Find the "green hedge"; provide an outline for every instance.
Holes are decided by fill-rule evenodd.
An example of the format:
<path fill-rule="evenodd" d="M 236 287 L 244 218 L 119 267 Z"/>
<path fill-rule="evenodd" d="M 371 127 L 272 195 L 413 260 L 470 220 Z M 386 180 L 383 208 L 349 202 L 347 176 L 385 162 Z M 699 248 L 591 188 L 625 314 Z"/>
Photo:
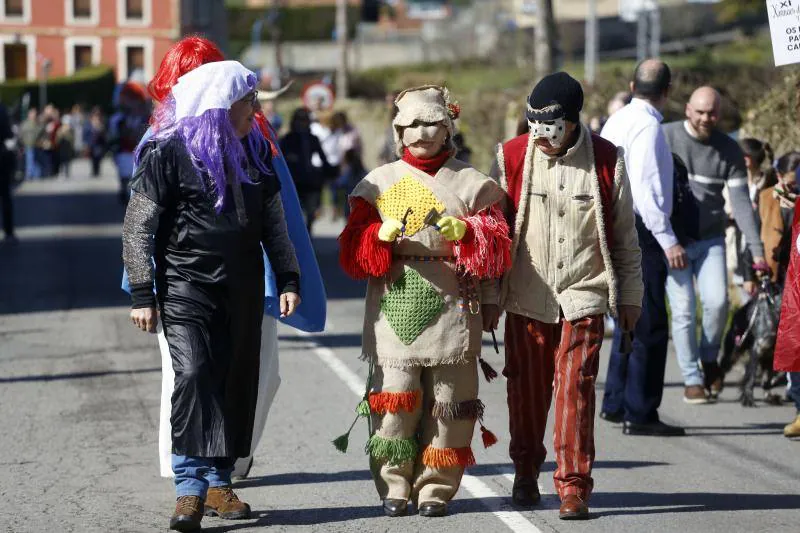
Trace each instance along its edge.
<path fill-rule="evenodd" d="M 331 40 L 336 24 L 335 17 L 335 6 L 306 6 L 308 7 L 281 8 L 279 24 L 283 41 Z M 227 10 L 229 34 L 230 41 L 250 41 L 253 23 L 270 11 L 266 8 L 254 8 L 229 6 Z M 351 38 L 355 37 L 356 27 L 360 17 L 360 8 L 356 6 L 348 6 L 348 32 Z M 262 41 L 272 40 L 266 25 L 262 30 Z"/>
<path fill-rule="evenodd" d="M 66 109 L 71 107 L 75 104 L 99 105 L 104 108 L 110 108 L 116 83 L 116 78 L 113 68 L 106 66 L 92 66 L 80 70 L 72 76 L 56 77 L 47 80 L 47 94 L 48 102 L 53 104 L 60 109 Z M 39 81 L 13 80 L 0 84 L 0 101 L 11 107 L 17 105 L 24 94 L 30 93 L 30 106 L 41 108 L 39 100 Z"/>

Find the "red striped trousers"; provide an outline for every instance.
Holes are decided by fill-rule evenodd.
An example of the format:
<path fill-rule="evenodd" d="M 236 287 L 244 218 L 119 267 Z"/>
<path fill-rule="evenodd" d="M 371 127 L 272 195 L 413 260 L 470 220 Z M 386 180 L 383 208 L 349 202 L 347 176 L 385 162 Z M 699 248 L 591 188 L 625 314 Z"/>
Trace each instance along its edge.
<path fill-rule="evenodd" d="M 548 324 L 508 312 L 506 321 L 505 340 L 506 365 L 503 373 L 507 379 L 508 402 L 510 419 L 510 455 L 517 473 L 537 477 L 546 456 L 544 441 L 545 430 L 551 402 L 555 396 L 554 450 L 557 467 L 554 476 L 555 487 L 560 497 L 573 493 L 584 499 L 588 498 L 593 486 L 591 474 L 595 453 L 594 439 L 595 383 L 599 366 L 599 355 L 604 333 L 604 323 L 602 315 L 592 316 L 570 322 L 562 319 L 559 324 Z"/>

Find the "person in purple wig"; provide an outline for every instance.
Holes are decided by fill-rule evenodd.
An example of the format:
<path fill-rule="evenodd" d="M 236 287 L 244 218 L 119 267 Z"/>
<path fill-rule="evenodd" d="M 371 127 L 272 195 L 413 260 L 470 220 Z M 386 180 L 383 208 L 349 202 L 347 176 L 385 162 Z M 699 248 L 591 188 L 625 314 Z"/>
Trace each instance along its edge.
<path fill-rule="evenodd" d="M 250 506 L 240 501 L 230 486 L 235 459 L 249 456 L 257 399 L 264 286 L 262 244 L 276 275 L 282 316 L 291 315 L 299 304 L 299 266 L 288 234 L 269 146 L 254 129 L 257 109 L 256 76 L 236 61 L 222 61 L 204 65 L 182 76 L 154 118 L 155 135 L 136 152 L 137 170 L 131 182 L 131 195 L 123 226 L 123 259 L 130 281 L 133 323 L 144 331 L 155 333 L 160 317 L 175 373 L 175 386 L 172 398 L 172 463 L 178 500 L 169 527 L 180 532 L 198 530 L 204 513 L 228 519 L 249 518 Z"/>

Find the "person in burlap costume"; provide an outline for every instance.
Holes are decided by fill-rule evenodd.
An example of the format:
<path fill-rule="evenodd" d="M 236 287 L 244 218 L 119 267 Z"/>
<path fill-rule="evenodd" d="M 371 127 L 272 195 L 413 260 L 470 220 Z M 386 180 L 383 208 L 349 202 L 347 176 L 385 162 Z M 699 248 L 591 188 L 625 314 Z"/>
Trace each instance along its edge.
<path fill-rule="evenodd" d="M 367 447 L 374 479 L 387 516 L 406 515 L 408 500 L 415 502 L 421 516 L 443 516 L 460 483 L 465 468 L 475 463 L 470 445 L 476 421 L 481 421 L 484 405 L 478 398 L 478 374 L 484 311 L 493 307 L 492 315 L 497 315 L 498 279 L 510 263 L 510 242 L 507 225 L 500 204 L 505 195 L 496 182 L 454 158 L 453 132 L 459 106 L 450 102 L 447 90 L 433 85 L 406 90 L 395 99 L 399 111 L 393 122 L 400 160 L 374 169 L 357 185 L 350 196 L 351 214 L 340 238 L 340 265 L 355 279 L 368 278 L 363 336 L 363 357 L 371 364 L 368 390 L 358 412 L 371 416 L 371 434 Z M 493 444 L 497 439 L 481 424 L 484 446 Z"/>
<path fill-rule="evenodd" d="M 640 251 L 634 223 L 634 212 L 622 152 L 580 123 L 579 114 L 583 104 L 583 92 L 579 82 L 562 72 L 545 77 L 533 90 L 528 100 L 527 117 L 531 131 L 498 147 L 498 166 L 501 184 L 511 198 L 508 215 L 512 222 L 512 266 L 501 284 L 501 306 L 507 313 L 505 335 L 507 385 L 511 440 L 509 453 L 517 471 L 511 496 L 516 505 L 533 506 L 540 500 L 537 479 L 545 457 L 544 434 L 551 402 L 555 399 L 554 449 L 556 458 L 555 486 L 562 501 L 560 516 L 563 520 L 588 518 L 587 501 L 593 485 L 595 386 L 606 311 L 616 315 L 624 332 L 632 331 L 641 311 L 643 292 Z"/>

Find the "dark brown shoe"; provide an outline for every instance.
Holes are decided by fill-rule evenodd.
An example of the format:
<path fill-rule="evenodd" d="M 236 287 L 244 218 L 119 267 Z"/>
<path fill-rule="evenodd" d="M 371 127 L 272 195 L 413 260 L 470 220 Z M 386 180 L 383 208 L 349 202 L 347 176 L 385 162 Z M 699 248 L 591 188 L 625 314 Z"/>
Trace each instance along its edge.
<path fill-rule="evenodd" d="M 539 503 L 541 498 L 536 478 L 522 476 L 518 474 L 515 477 L 512 489 L 512 500 L 513 504 L 522 507 L 532 507 Z"/>
<path fill-rule="evenodd" d="M 232 520 L 249 518 L 251 513 L 250 506 L 240 500 L 230 486 L 209 488 L 205 504 L 205 515 L 210 516 L 217 516 L 224 519 Z"/>
<path fill-rule="evenodd" d="M 445 502 L 438 502 L 432 501 L 430 502 L 420 502 L 418 509 L 418 515 L 425 517 L 442 517 L 446 516 L 447 512 L 447 507 Z"/>
<path fill-rule="evenodd" d="M 587 505 L 579 496 L 570 494 L 565 496 L 562 500 L 559 512 L 559 518 L 563 520 L 584 520 L 589 518 L 589 510 Z"/>
<path fill-rule="evenodd" d="M 201 530 L 201 522 L 203 515 L 203 500 L 197 496 L 182 496 L 177 499 L 175 512 L 170 520 L 170 529 L 182 532 L 192 532 Z"/>
<path fill-rule="evenodd" d="M 385 514 L 390 517 L 395 517 L 406 516 L 408 509 L 408 503 L 407 499 L 398 499 L 388 498 L 383 501 L 383 509 Z"/>
<path fill-rule="evenodd" d="M 709 399 L 703 386 L 701 385 L 694 385 L 690 386 L 686 386 L 683 399 L 685 403 L 694 405 L 705 404 L 709 403 Z"/>

